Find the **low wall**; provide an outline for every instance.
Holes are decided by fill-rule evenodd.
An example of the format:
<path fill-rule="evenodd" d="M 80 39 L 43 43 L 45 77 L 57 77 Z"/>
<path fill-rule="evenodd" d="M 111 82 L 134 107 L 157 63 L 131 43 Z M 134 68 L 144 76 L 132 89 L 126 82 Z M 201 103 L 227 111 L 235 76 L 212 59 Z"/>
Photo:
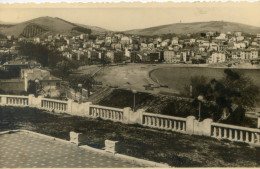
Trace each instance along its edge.
<path fill-rule="evenodd" d="M 165 130 L 173 131 L 188 134 L 200 135 L 212 137 L 219 139 L 227 139 L 233 141 L 245 142 L 251 144 L 260 145 L 260 129 L 256 129 L 218 123 L 214 123 L 211 119 L 206 119 L 202 121 L 198 121 L 192 116 L 185 118 L 156 114 L 145 112 L 144 110 L 140 109 L 135 112 L 128 107 L 121 109 L 97 105 L 92 104 L 91 102 L 81 103 L 73 102 L 72 100 L 64 101 L 44 98 L 40 97 L 36 97 L 33 95 L 26 96 L 6 95 L 0 95 L 0 105 L 5 106 L 16 106 L 23 107 L 27 106 L 50 111 L 58 113 L 67 113 L 73 115 L 86 117 L 93 118 L 100 118 L 106 120 L 110 120 L 115 122 L 119 122 L 127 124 L 139 124 L 143 126 Z"/>

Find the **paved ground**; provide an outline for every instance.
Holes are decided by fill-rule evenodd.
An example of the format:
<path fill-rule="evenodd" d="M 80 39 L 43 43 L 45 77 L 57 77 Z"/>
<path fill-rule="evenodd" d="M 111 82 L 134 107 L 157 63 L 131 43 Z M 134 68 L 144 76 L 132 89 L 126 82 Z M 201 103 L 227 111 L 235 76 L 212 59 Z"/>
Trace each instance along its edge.
<path fill-rule="evenodd" d="M 22 132 L 17 132 L 9 134 L 0 134 L 0 167 L 3 168 L 55 168 L 108 168 L 123 168 L 142 167 L 141 165 L 135 164 L 125 159 L 117 158 L 116 157 L 88 150 L 78 147 L 75 145 L 58 141 L 53 141 L 44 137 L 34 135 Z"/>

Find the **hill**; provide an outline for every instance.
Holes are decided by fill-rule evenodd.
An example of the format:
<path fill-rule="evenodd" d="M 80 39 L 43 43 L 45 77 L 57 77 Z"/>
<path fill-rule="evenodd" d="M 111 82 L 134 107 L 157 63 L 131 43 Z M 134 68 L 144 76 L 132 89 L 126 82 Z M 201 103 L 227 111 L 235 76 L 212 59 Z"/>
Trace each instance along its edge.
<path fill-rule="evenodd" d="M 145 35 L 147 36 L 152 35 L 172 34 L 173 33 L 178 34 L 197 33 L 211 31 L 216 32 L 216 31 L 225 33 L 229 31 L 233 32 L 238 31 L 249 33 L 254 33 L 252 34 L 260 33 L 260 27 L 256 27 L 232 22 L 216 21 L 212 21 L 208 22 L 204 22 L 184 23 L 178 23 L 153 27 L 142 29 L 138 29 L 126 31 L 124 33 L 128 34 Z"/>
<path fill-rule="evenodd" d="M 54 17 L 56 18 L 50 17 L 39 17 L 41 18 L 37 18 L 8 27 L 3 28 L 0 30 L 0 34 L 9 35 L 13 35 L 16 37 L 22 36 L 25 37 L 30 37 L 41 36 L 51 34 L 55 34 L 59 33 L 64 34 L 71 34 L 90 33 L 95 34 L 107 31 L 104 29 L 85 25 L 81 25 L 69 22 L 60 18 Z"/>

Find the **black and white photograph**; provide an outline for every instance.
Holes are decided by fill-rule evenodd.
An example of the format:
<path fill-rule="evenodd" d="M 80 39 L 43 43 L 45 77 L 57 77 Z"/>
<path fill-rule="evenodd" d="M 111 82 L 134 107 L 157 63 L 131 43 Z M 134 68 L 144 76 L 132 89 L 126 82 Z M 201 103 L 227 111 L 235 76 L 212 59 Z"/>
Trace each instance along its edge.
<path fill-rule="evenodd" d="M 138 2 L 98 3 L 4 3 L 0 1 L 0 168 L 171 168 L 175 167 L 196 168 L 236 167 L 243 168 L 260 168 L 260 2 L 187 2 L 183 3 L 163 2 L 144 3 Z"/>

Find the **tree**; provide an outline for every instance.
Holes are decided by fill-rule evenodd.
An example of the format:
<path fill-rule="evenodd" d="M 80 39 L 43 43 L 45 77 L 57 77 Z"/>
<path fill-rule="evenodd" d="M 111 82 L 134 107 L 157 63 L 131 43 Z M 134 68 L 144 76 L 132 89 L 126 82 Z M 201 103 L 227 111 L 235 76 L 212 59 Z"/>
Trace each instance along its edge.
<path fill-rule="evenodd" d="M 30 80 L 28 82 L 28 87 L 27 92 L 30 94 L 32 94 L 36 95 L 37 91 L 36 93 L 36 85 L 38 85 L 34 82 L 36 81 Z"/>
<path fill-rule="evenodd" d="M 252 109 L 255 105 L 255 104 L 258 100 L 259 91 L 259 87 L 255 85 L 251 79 L 247 77 L 240 73 L 233 71 L 230 69 L 225 69 L 224 72 L 226 76 L 225 77 L 221 82 L 224 86 L 227 89 L 226 94 L 232 101 L 234 103 L 240 105 L 246 109 Z"/>
<path fill-rule="evenodd" d="M 190 96 L 190 87 L 192 88 L 192 92 L 191 94 L 193 97 L 197 97 L 203 89 L 207 84 L 207 78 L 204 76 L 195 76 L 190 78 L 190 84 L 185 85 L 184 89 L 182 93 L 182 94 L 186 96 Z"/>
<path fill-rule="evenodd" d="M 245 115 L 245 111 L 248 109 L 252 109 L 257 101 L 258 101 L 259 89 L 256 85 L 253 84 L 252 80 L 230 69 L 224 69 L 225 76 L 220 80 L 211 79 L 210 83 L 205 83 L 204 77 L 195 77 L 191 78 L 191 84 L 193 84 L 193 97 L 195 98 L 195 102 L 197 102 L 197 95 L 203 95 L 205 100 L 203 106 L 202 111 L 207 112 L 212 112 L 214 121 L 224 121 L 228 123 L 235 124 L 240 124 L 243 122 Z"/>
<path fill-rule="evenodd" d="M 90 91 L 92 87 L 92 86 L 94 83 L 95 82 L 92 76 L 88 75 L 85 75 L 81 76 L 76 76 L 70 77 L 68 80 L 69 82 L 69 86 L 75 90 L 75 91 L 79 89 L 78 86 L 78 84 L 82 84 L 82 88 L 86 88 L 88 91 L 88 96 L 90 96 Z"/>

